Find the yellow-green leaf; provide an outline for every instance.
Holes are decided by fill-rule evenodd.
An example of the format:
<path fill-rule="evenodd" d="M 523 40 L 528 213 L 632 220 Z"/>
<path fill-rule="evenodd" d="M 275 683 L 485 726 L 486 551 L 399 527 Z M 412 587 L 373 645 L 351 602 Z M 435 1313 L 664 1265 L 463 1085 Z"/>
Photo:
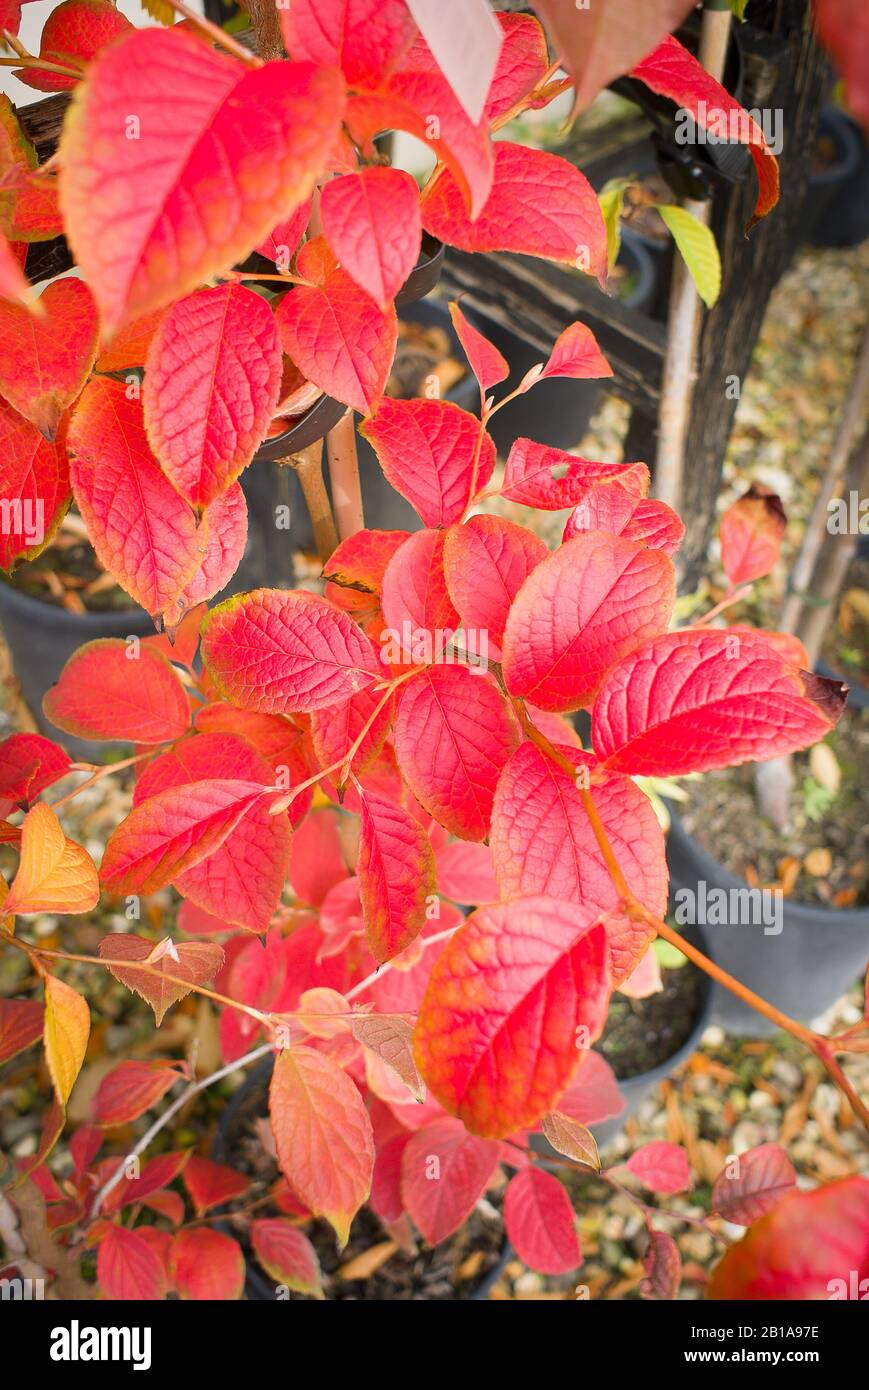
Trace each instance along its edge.
<path fill-rule="evenodd" d="M 707 307 L 711 308 L 717 300 L 721 285 L 721 265 L 718 251 L 712 231 L 684 208 L 664 204 L 657 209 L 671 234 L 690 274 L 699 295 Z"/>
<path fill-rule="evenodd" d="M 606 229 L 608 253 L 608 269 L 612 269 L 618 258 L 621 243 L 620 222 L 623 206 L 625 190 L 628 186 L 629 181 L 625 179 L 614 179 L 607 182 L 597 196 Z"/>
<path fill-rule="evenodd" d="M 62 1107 L 66 1105 L 84 1059 L 90 1030 L 90 1013 L 88 1003 L 77 991 L 53 976 L 47 976 L 45 980 L 45 999 L 44 1042 L 47 1063 L 58 1101 Z"/>

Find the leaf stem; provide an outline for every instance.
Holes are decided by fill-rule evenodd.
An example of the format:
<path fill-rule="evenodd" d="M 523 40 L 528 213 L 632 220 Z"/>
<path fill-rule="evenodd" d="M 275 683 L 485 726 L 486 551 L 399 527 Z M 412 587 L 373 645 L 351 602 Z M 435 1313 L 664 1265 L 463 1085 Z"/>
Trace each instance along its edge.
<path fill-rule="evenodd" d="M 71 800 L 82 791 L 106 776 L 124 769 L 154 756 L 154 749 L 135 755 L 121 761 L 95 768 L 92 774 L 81 784 L 48 805 L 53 810 Z M 69 771 L 85 771 L 94 765 L 72 765 Z"/>
<path fill-rule="evenodd" d="M 263 67 L 262 59 L 246 48 L 221 28 L 192 9 L 182 0 L 168 0 L 170 6 L 188 19 L 211 37 L 214 42 L 224 48 L 230 54 L 252 67 Z"/>

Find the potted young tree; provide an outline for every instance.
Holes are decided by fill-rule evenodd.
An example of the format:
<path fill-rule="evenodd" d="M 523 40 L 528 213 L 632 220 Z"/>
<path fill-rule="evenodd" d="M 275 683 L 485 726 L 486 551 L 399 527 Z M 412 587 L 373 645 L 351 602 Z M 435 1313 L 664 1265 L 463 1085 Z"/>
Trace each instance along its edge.
<path fill-rule="evenodd" d="M 551 553 L 532 529 L 476 512 L 493 483 L 495 450 L 488 426 L 515 392 L 608 371 L 593 334 L 574 322 L 512 392 L 497 391 L 510 366 L 454 305 L 453 324 L 480 388 L 479 417 L 446 400 L 385 397 L 398 332 L 392 297 L 417 257 L 419 226 L 466 249 L 505 249 L 574 261 L 581 242 L 592 274 L 606 275 L 609 248 L 597 201 L 574 169 L 490 135 L 513 110 L 551 95 L 555 70 L 536 22 L 522 15 L 493 26 L 492 74 L 472 119 L 403 3 L 330 6 L 299 0 L 278 14 L 289 57 L 264 62 L 207 24 L 121 35 L 92 56 L 67 117 L 59 156 L 62 221 L 109 336 L 155 312 L 141 400 L 108 374 L 90 374 L 46 471 L 60 497 L 65 467 L 91 542 L 108 573 L 176 638 L 87 644 L 72 655 L 43 708 L 64 733 L 135 742 L 133 805 L 111 834 L 99 867 L 67 831 L 70 801 L 125 765 L 101 768 L 51 803 L 40 797 L 71 769 L 62 747 L 31 735 L 12 736 L 0 750 L 5 854 L 18 856 L 2 891 L 3 951 L 19 952 L 31 972 L 19 998 L 0 1001 L 5 1054 L 43 1043 L 51 1089 L 40 1140 L 16 1174 L 46 1204 L 58 1284 L 78 1295 L 87 1270 L 105 1299 L 239 1298 L 245 1279 L 242 1232 L 280 1297 L 321 1291 L 313 1221 L 344 1246 L 370 1210 L 395 1242 L 439 1246 L 460 1230 L 493 1185 L 503 1196 L 504 1230 L 522 1260 L 544 1273 L 569 1274 L 582 1260 L 569 1194 L 529 1143 L 542 1133 L 566 1167 L 602 1170 L 588 1127 L 558 1108 L 604 1029 L 614 988 L 632 988 L 658 937 L 811 1048 L 864 1124 L 869 1116 L 837 1056 L 865 1045 L 865 1027 L 831 1040 L 788 1017 L 726 974 L 666 921 L 667 879 L 662 828 L 637 778 L 700 772 L 812 746 L 838 723 L 843 690 L 802 671 L 775 636 L 670 625 L 682 522 L 649 492 L 646 465 L 594 463 L 523 438 L 512 447 L 497 491 L 530 510 L 571 510 L 563 542 Z M 359 414 L 385 474 L 424 524 L 412 535 L 364 527 L 350 431 L 330 439 L 335 519 L 312 452 L 293 456 L 324 549 L 324 592 L 264 586 L 201 611 L 238 563 L 238 477 L 267 432 L 283 374 L 282 349 L 317 390 Z M 768 1239 L 772 1219 L 778 1250 L 813 1221 L 836 1235 L 794 1261 L 794 1284 L 811 1295 L 829 1287 L 831 1261 L 863 1261 L 869 1205 L 860 1179 L 797 1194 L 785 1154 L 751 1160 L 750 1200 L 724 1171 L 713 1199 L 719 1217 L 756 1225 L 714 1272 L 715 1296 L 733 1297 L 752 1280 L 773 1297 L 784 1280 Z M 48 1166 L 89 1042 L 91 972 L 143 997 L 156 1020 L 194 992 L 219 1008 L 224 1065 L 197 1081 L 180 1059 L 129 1058 L 105 1077 L 70 1145 L 74 1171 L 61 1189 Z M 148 1153 L 176 1115 L 210 1085 L 269 1055 L 268 1125 L 281 1179 L 269 1193 L 253 1195 L 248 1175 L 179 1148 Z M 293 258 L 289 291 L 274 311 L 233 268 L 322 183 L 321 225 Z M 694 105 L 727 97 L 670 37 L 650 51 L 645 28 L 618 66 Z M 380 164 L 372 138 L 393 123 L 425 135 L 442 163 L 421 197 L 402 174 Z M 124 907 L 123 925 L 86 952 L 46 943 L 29 918 L 91 914 L 102 894 Z M 688 1190 L 689 1160 L 679 1145 L 647 1144 L 629 1157 L 628 1172 L 652 1194 Z M 650 1203 L 632 1193 L 649 1231 L 648 1294 L 675 1297 L 680 1268 Z M 757 216 L 774 204 L 775 163 L 751 132 L 762 179 Z M 78 81 L 80 46 L 62 63 L 22 55 L 21 63 Z M 163 932 L 157 896 L 171 887 L 181 899 L 177 932 Z M 105 1130 L 139 1127 L 128 1152 L 101 1156 Z M 591 711 L 593 753 L 579 746 L 565 713 Z M 208 1213 L 230 1201 L 233 1235 L 212 1228 Z M 13 258 L 6 266 L 8 294 L 29 298 Z M 138 1123 L 181 1081 L 188 1082 L 146 1129 Z M 542 188 L 557 216 L 534 217 Z"/>

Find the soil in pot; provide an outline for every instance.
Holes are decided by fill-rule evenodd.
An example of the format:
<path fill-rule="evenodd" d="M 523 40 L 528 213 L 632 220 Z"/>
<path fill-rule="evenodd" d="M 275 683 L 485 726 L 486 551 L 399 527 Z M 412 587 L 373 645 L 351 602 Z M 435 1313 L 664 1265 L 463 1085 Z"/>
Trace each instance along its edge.
<path fill-rule="evenodd" d="M 52 544 L 35 559 L 18 565 L 10 582 L 15 591 L 75 614 L 94 613 L 116 613 L 134 609 L 131 600 L 98 563 L 82 522 L 76 513 L 67 516 Z"/>
<path fill-rule="evenodd" d="M 339 1253 L 333 1229 L 323 1221 L 314 1221 L 304 1228 L 317 1252 L 323 1276 L 323 1292 L 328 1301 L 454 1301 L 472 1298 L 502 1262 L 506 1241 L 499 1198 L 486 1196 L 477 1206 L 468 1221 L 452 1238 L 433 1248 L 421 1245 L 415 1254 L 395 1248 L 381 1264 L 376 1263 L 376 1248 L 382 1253 L 389 1236 L 373 1213 L 363 1207 L 354 1221 L 348 1245 Z M 223 1128 L 212 1156 L 254 1177 L 254 1197 L 267 1191 L 279 1175 L 274 1159 L 269 1155 L 261 1139 L 267 1111 L 268 1074 L 261 1071 L 253 1075 Z M 262 1298 L 273 1298 L 274 1284 L 249 1255 L 249 1268 L 257 1276 L 250 1279 L 250 1293 L 258 1292 Z M 360 1278 L 348 1278 L 343 1273 L 354 1260 L 367 1260 Z M 229 1223 L 226 1228 L 244 1243 L 243 1233 Z M 304 1296 L 293 1293 L 294 1300 Z"/>
<path fill-rule="evenodd" d="M 700 779 L 683 783 L 689 799 L 678 807 L 683 826 L 722 866 L 754 887 L 778 887 L 787 899 L 827 908 L 854 908 L 869 905 L 869 818 L 866 814 L 865 789 L 869 780 L 869 710 L 846 710 L 837 727 L 820 746 L 794 756 L 795 791 L 791 799 L 791 830 L 784 835 L 760 812 L 754 790 L 753 764 L 704 774 Z"/>
<path fill-rule="evenodd" d="M 681 957 L 679 964 L 661 965 L 662 990 L 644 999 L 633 999 L 619 993 L 612 994 L 605 1030 L 595 1048 L 605 1056 L 619 1081 L 636 1077 L 665 1063 L 687 1042 L 696 1025 L 703 1001 L 704 977 L 700 969 Z"/>

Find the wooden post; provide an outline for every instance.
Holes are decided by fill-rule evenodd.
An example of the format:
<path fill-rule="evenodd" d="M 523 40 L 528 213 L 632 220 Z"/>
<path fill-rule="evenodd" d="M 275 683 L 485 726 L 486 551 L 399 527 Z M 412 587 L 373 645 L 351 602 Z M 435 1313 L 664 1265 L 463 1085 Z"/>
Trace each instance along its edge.
<path fill-rule="evenodd" d="M 359 473 L 354 415 L 351 409 L 342 418 L 326 436 L 327 455 L 332 496 L 338 535 L 342 541 L 355 534 L 364 527 L 363 500 Z"/>
<path fill-rule="evenodd" d="M 326 562 L 337 546 L 338 540 L 334 519 L 322 473 L 322 439 L 296 454 L 280 460 L 280 464 L 294 468 L 297 473 L 307 507 L 311 518 L 318 555 L 322 563 Z"/>

